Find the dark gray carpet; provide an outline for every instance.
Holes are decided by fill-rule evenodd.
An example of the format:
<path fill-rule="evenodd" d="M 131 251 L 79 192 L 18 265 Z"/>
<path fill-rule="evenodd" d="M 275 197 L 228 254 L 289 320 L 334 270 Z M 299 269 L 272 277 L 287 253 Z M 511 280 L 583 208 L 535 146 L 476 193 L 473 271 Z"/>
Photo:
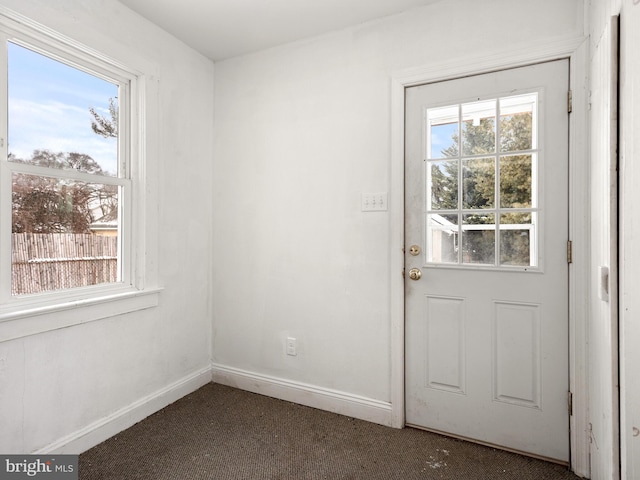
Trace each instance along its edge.
<path fill-rule="evenodd" d="M 79 469 L 81 480 L 114 480 L 269 479 L 378 479 L 382 480 L 439 479 L 517 480 L 578 479 L 565 467 L 409 428 L 398 430 L 216 384 L 209 384 L 81 455 Z"/>

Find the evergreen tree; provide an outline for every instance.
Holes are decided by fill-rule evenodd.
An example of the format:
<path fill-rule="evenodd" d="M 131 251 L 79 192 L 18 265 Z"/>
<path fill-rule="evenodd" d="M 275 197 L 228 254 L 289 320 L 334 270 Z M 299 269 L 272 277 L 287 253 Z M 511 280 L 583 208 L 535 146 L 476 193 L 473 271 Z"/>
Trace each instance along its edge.
<path fill-rule="evenodd" d="M 494 118 L 483 118 L 478 122 L 466 121 L 462 122 L 462 135 L 453 134 L 451 146 L 441 152 L 443 157 L 458 157 L 459 149 L 462 148 L 462 156 L 483 155 L 489 156 L 462 160 L 462 165 L 458 165 L 458 160 L 448 160 L 433 162 L 431 168 L 433 210 L 458 209 L 458 195 L 461 195 L 461 208 L 472 211 L 464 215 L 463 223 L 495 225 L 495 216 L 483 210 L 496 208 L 495 174 L 496 127 Z M 530 208 L 532 195 L 532 164 L 530 155 L 517 153 L 531 148 L 532 130 L 532 115 L 529 111 L 501 117 L 500 123 L 500 153 L 514 152 L 514 155 L 500 155 L 499 177 L 500 208 Z M 495 230 L 485 230 L 465 231 L 461 243 L 464 261 L 472 263 L 494 263 L 495 241 L 501 241 L 501 264 L 529 265 L 530 260 L 530 241 L 528 232 L 524 230 L 506 230 L 500 232 L 500 239 L 495 239 Z M 531 221 L 531 214 L 505 213 L 500 220 L 502 224 L 525 224 Z M 458 168 L 462 169 L 462 184 L 458 186 Z"/>

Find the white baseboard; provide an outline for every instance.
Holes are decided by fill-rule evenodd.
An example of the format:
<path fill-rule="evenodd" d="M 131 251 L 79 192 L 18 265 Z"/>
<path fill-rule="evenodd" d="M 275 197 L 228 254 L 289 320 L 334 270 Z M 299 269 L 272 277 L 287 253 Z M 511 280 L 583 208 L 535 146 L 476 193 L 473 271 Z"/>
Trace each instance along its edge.
<path fill-rule="evenodd" d="M 195 372 L 166 387 L 155 392 L 111 414 L 44 447 L 33 453 L 38 454 L 79 454 L 93 447 L 126 429 L 161 409 L 211 382 L 211 370 L 209 366 Z"/>
<path fill-rule="evenodd" d="M 344 392 L 319 387 L 260 374 L 217 364 L 212 364 L 212 380 L 217 383 L 319 409 L 392 427 L 392 411 L 390 403 L 376 400 Z"/>

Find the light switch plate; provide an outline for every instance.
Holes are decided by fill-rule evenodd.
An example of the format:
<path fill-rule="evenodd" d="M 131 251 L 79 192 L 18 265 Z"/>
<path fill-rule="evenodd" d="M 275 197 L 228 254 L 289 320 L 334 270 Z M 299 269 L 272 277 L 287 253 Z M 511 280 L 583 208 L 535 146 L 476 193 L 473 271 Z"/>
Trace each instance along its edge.
<path fill-rule="evenodd" d="M 379 211 L 387 211 L 387 192 L 380 193 L 362 193 L 362 212 Z"/>

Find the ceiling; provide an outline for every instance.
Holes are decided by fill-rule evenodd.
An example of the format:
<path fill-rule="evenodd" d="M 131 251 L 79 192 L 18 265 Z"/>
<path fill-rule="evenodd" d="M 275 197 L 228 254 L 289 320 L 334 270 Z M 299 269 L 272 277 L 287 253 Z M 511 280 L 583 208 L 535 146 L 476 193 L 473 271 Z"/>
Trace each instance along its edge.
<path fill-rule="evenodd" d="M 214 61 L 226 59 L 358 24 L 436 2 L 441 0 L 119 0 L 125 5 L 137 12 Z"/>

